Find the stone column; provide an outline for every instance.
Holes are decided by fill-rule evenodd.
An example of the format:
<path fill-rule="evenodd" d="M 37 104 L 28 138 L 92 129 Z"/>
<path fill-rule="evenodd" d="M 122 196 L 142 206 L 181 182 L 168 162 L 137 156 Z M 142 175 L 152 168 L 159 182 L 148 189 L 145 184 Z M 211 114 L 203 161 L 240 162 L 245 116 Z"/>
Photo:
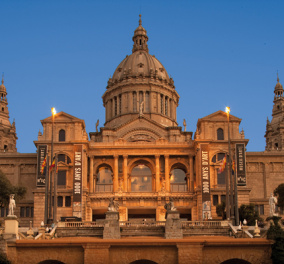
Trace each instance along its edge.
<path fill-rule="evenodd" d="M 169 192 L 170 192 L 170 184 L 169 169 L 170 169 L 169 166 L 169 155 L 164 155 L 165 159 L 165 175 L 166 191 Z"/>
<path fill-rule="evenodd" d="M 89 180 L 89 184 L 90 184 L 89 188 L 89 192 L 92 193 L 94 192 L 94 183 L 93 168 L 93 156 L 90 156 L 90 171 L 89 178 L 90 176 Z"/>
<path fill-rule="evenodd" d="M 114 158 L 114 176 L 113 187 L 113 191 L 116 192 L 118 191 L 118 155 L 115 155 Z"/>
<path fill-rule="evenodd" d="M 155 157 L 156 163 L 156 191 L 157 193 L 160 189 L 160 165 L 159 161 L 160 155 L 156 155 Z"/>
<path fill-rule="evenodd" d="M 127 160 L 128 156 L 127 155 L 123 155 L 123 184 L 124 192 L 127 192 L 128 190 L 127 186 L 128 184 L 127 185 L 128 181 L 127 183 L 128 179 L 128 173 Z"/>
<path fill-rule="evenodd" d="M 193 160 L 193 156 L 191 156 L 189 157 L 190 173 L 190 187 L 189 191 L 193 192 L 194 190 L 194 169 L 193 165 L 194 167 L 193 163 L 194 165 Z"/>
<path fill-rule="evenodd" d="M 96 186 L 97 178 L 97 174 L 95 174 L 93 178 L 94 179 L 93 182 L 93 187 L 94 185 L 93 189 L 95 193 L 96 191 Z"/>

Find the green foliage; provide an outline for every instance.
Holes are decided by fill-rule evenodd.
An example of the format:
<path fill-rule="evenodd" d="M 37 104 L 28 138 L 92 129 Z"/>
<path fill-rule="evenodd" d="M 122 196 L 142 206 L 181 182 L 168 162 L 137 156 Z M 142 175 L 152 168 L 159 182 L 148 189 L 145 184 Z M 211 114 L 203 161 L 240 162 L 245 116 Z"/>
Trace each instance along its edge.
<path fill-rule="evenodd" d="M 11 262 L 7 259 L 6 255 L 0 252 L 0 264 L 11 264 Z"/>
<path fill-rule="evenodd" d="M 267 232 L 267 238 L 275 240 L 275 242 L 272 246 L 272 250 L 271 257 L 273 264 L 280 264 L 284 263 L 284 232 L 281 228 L 278 222 L 282 218 L 280 217 L 272 216 L 274 217 L 268 217 L 266 220 L 268 221 L 273 220 L 273 222 L 271 222 L 270 227 Z"/>
<path fill-rule="evenodd" d="M 245 218 L 247 222 L 247 225 L 252 226 L 256 225 L 255 224 L 255 220 L 258 220 L 258 222 L 262 222 L 263 220 L 259 215 L 257 211 L 255 211 L 255 206 L 254 204 L 244 205 L 244 204 L 240 206 L 239 211 L 239 215 L 240 221 L 244 222 L 243 221 Z"/>
<path fill-rule="evenodd" d="M 226 219 L 226 214 L 225 210 L 226 208 L 226 204 L 223 200 L 221 203 L 222 204 L 217 204 L 216 207 L 216 212 L 218 216 L 222 216 L 222 220 Z"/>
<path fill-rule="evenodd" d="M 277 196 L 277 204 L 279 207 L 284 208 L 284 183 L 280 184 L 274 191 L 274 195 Z"/>
<path fill-rule="evenodd" d="M 0 169 L 0 206 L 7 206 L 9 203 L 10 194 L 15 194 L 15 200 L 19 200 L 19 199 L 23 198 L 26 192 L 26 188 L 25 187 L 17 186 L 13 186 L 2 171 Z"/>

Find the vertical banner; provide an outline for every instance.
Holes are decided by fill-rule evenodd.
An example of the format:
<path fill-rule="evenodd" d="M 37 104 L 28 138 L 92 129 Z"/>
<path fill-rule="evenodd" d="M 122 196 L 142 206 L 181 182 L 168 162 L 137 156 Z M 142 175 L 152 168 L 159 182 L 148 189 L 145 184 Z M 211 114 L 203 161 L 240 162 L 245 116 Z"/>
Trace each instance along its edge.
<path fill-rule="evenodd" d="M 37 155 L 37 175 L 36 186 L 39 187 L 43 187 L 45 186 L 45 182 L 46 166 L 45 167 L 43 171 L 43 173 L 41 173 L 42 167 L 42 165 L 47 154 L 47 145 L 40 145 L 38 146 Z"/>
<path fill-rule="evenodd" d="M 238 186 L 246 186 L 246 169 L 245 150 L 245 144 L 243 143 L 239 144 L 236 144 L 236 170 L 237 182 Z"/>
<path fill-rule="evenodd" d="M 200 144 L 201 156 L 201 173 L 202 193 L 202 214 L 203 220 L 206 220 L 211 219 L 211 207 L 210 186 L 210 176 L 209 155 L 209 145 L 207 144 Z"/>
<path fill-rule="evenodd" d="M 81 218 L 82 216 L 82 212 L 81 208 L 82 202 L 82 145 L 74 145 L 74 165 L 73 184 L 73 216 L 75 216 Z"/>

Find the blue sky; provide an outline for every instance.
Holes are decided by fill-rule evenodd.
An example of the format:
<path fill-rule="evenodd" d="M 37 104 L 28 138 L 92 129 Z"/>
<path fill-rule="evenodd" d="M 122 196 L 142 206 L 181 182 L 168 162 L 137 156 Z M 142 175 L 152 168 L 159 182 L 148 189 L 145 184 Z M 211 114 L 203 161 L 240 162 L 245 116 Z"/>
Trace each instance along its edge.
<path fill-rule="evenodd" d="M 95 131 L 95 124 L 98 118 L 102 127 L 105 119 L 102 98 L 108 79 L 125 56 L 131 54 L 133 32 L 138 25 L 139 13 L 142 12 L 142 23 L 149 37 L 148 45 L 150 54 L 155 55 L 174 79 L 176 88 L 180 96 L 177 119 L 180 126 L 184 117 L 187 121 L 187 131 L 195 132 L 197 120 L 219 110 L 224 110 L 227 105 L 231 107 L 231 114 L 243 119 L 240 128 L 244 128 L 245 136 L 249 141 L 247 151 L 263 151 L 265 147 L 265 140 L 264 136 L 267 116 L 271 120 L 274 91 L 278 70 L 280 81 L 284 81 L 284 52 L 283 17 L 284 1 L 170 1 L 134 1 L 82 1 L 0 0 L 1 15 L 0 42 L 0 72 L 4 72 L 11 122 L 15 119 L 18 138 L 17 147 L 19 152 L 28 153 L 36 151 L 33 141 L 37 139 L 38 131 L 43 129 L 39 121 L 49 116 L 51 107 L 85 120 L 87 133 Z"/>

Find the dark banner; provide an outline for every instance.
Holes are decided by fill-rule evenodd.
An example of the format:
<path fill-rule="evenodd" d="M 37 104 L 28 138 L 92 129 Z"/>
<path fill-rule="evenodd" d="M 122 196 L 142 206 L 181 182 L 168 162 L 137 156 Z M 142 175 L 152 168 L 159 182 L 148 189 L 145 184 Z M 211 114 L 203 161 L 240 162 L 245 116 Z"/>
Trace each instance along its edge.
<path fill-rule="evenodd" d="M 73 186 L 73 216 L 81 217 L 81 213 L 82 193 L 82 145 L 74 145 L 74 167 Z"/>
<path fill-rule="evenodd" d="M 238 186 L 245 186 L 246 184 L 246 168 L 245 151 L 245 144 L 241 143 L 243 144 L 236 144 L 236 168 L 237 182 Z"/>
<path fill-rule="evenodd" d="M 45 182 L 46 166 L 45 167 L 43 171 L 42 170 L 42 165 L 46 156 L 47 152 L 47 145 L 40 145 L 38 146 L 37 155 L 37 179 L 36 186 L 39 187 L 43 187 L 45 186 Z"/>
<path fill-rule="evenodd" d="M 209 145 L 207 144 L 202 144 L 200 145 L 201 155 L 201 173 L 202 193 L 202 210 L 203 220 L 211 219 L 211 206 L 210 187 L 210 175 L 209 156 Z"/>

